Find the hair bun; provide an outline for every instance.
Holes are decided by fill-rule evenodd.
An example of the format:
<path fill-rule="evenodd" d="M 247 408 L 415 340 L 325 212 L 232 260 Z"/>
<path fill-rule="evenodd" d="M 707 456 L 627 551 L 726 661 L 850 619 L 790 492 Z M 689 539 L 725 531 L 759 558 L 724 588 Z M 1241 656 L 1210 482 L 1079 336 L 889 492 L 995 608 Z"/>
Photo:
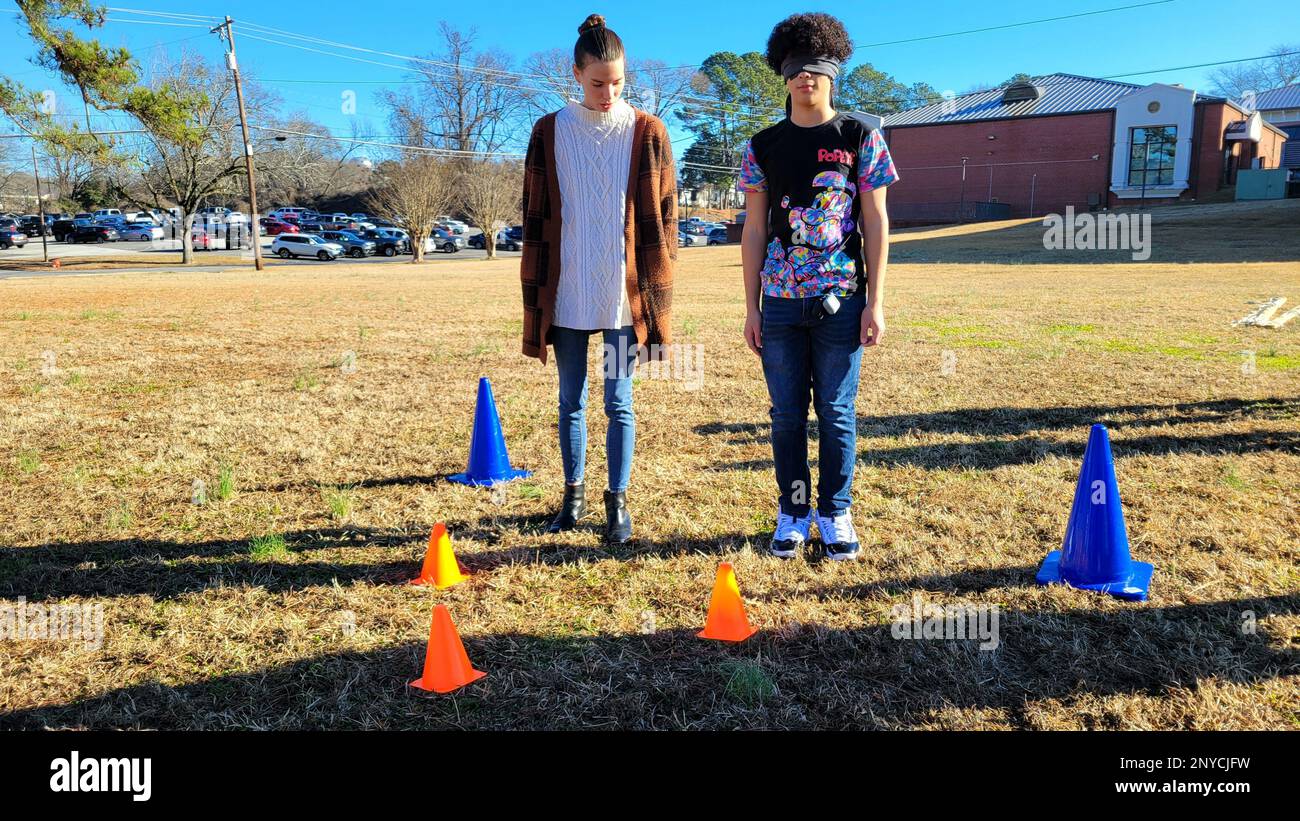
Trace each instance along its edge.
<path fill-rule="evenodd" d="M 578 29 L 580 35 L 594 28 L 606 26 L 605 19 L 601 14 L 591 14 Z"/>

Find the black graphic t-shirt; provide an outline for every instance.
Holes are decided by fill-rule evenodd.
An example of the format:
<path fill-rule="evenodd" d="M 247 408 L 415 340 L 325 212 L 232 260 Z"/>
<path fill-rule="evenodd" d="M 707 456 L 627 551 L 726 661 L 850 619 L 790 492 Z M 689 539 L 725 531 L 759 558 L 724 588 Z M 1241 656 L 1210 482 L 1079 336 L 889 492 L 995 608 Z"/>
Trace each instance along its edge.
<path fill-rule="evenodd" d="M 788 118 L 753 135 L 744 153 L 737 188 L 741 193 L 767 191 L 769 204 L 767 256 L 761 274 L 762 292 L 769 297 L 816 297 L 832 290 L 844 297 L 865 286 L 858 219 L 860 195 L 898 180 L 898 175 L 880 131 L 843 111 L 819 126 L 800 127 Z"/>

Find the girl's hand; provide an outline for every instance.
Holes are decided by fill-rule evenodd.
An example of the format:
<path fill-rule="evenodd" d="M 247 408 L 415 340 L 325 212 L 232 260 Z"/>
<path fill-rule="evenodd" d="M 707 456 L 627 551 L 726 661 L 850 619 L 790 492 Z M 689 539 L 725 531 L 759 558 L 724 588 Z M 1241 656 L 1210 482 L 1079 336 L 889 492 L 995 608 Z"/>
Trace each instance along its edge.
<path fill-rule="evenodd" d="M 861 320 L 860 343 L 867 348 L 880 344 L 885 330 L 885 323 L 882 306 L 869 307 L 862 312 Z"/>
<path fill-rule="evenodd" d="M 744 334 L 745 340 L 749 348 L 757 355 L 761 355 L 762 342 L 761 337 L 761 311 L 756 310 L 747 313 L 744 329 Z"/>

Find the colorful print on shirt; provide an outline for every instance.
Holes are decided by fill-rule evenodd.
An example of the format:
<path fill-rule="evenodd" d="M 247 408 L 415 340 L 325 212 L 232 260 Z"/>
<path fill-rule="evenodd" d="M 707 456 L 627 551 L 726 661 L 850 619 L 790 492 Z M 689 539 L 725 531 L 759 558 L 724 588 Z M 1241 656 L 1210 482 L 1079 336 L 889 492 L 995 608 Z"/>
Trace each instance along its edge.
<path fill-rule="evenodd" d="M 841 112 L 825 124 L 808 128 L 794 125 L 788 118 L 756 134 L 745 148 L 737 189 L 742 192 L 767 191 L 769 195 L 767 256 L 761 274 L 763 294 L 777 297 L 810 297 L 833 291 L 844 297 L 866 286 L 857 221 L 862 193 L 897 182 L 898 175 L 880 132 L 856 118 Z"/>

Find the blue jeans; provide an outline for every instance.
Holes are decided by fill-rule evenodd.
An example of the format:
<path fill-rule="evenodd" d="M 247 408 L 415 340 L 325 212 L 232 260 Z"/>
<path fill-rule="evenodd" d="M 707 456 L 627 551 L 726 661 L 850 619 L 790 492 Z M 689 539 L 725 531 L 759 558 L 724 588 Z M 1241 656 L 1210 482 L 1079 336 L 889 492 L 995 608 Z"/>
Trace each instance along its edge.
<path fill-rule="evenodd" d="M 638 347 L 634 329 L 630 325 L 616 330 L 593 331 L 551 326 L 551 337 L 559 378 L 559 438 L 566 483 L 576 484 L 584 481 L 586 443 L 587 362 L 589 336 L 595 333 L 603 334 L 602 370 L 604 377 L 604 402 L 608 425 L 606 441 L 609 489 L 615 492 L 625 491 L 629 483 L 635 439 L 635 419 L 632 406 L 632 385 Z"/>
<path fill-rule="evenodd" d="M 849 509 L 856 456 L 856 421 L 855 407 L 861 357 L 860 326 L 866 294 L 860 292 L 843 299 L 836 314 L 817 319 L 819 297 L 789 298 L 763 296 L 761 322 L 762 364 L 771 402 L 771 437 L 781 512 L 801 518 L 809 512 L 810 471 L 808 461 L 807 423 L 810 394 L 818 420 L 819 474 L 817 488 L 817 510 L 826 517 Z"/>

